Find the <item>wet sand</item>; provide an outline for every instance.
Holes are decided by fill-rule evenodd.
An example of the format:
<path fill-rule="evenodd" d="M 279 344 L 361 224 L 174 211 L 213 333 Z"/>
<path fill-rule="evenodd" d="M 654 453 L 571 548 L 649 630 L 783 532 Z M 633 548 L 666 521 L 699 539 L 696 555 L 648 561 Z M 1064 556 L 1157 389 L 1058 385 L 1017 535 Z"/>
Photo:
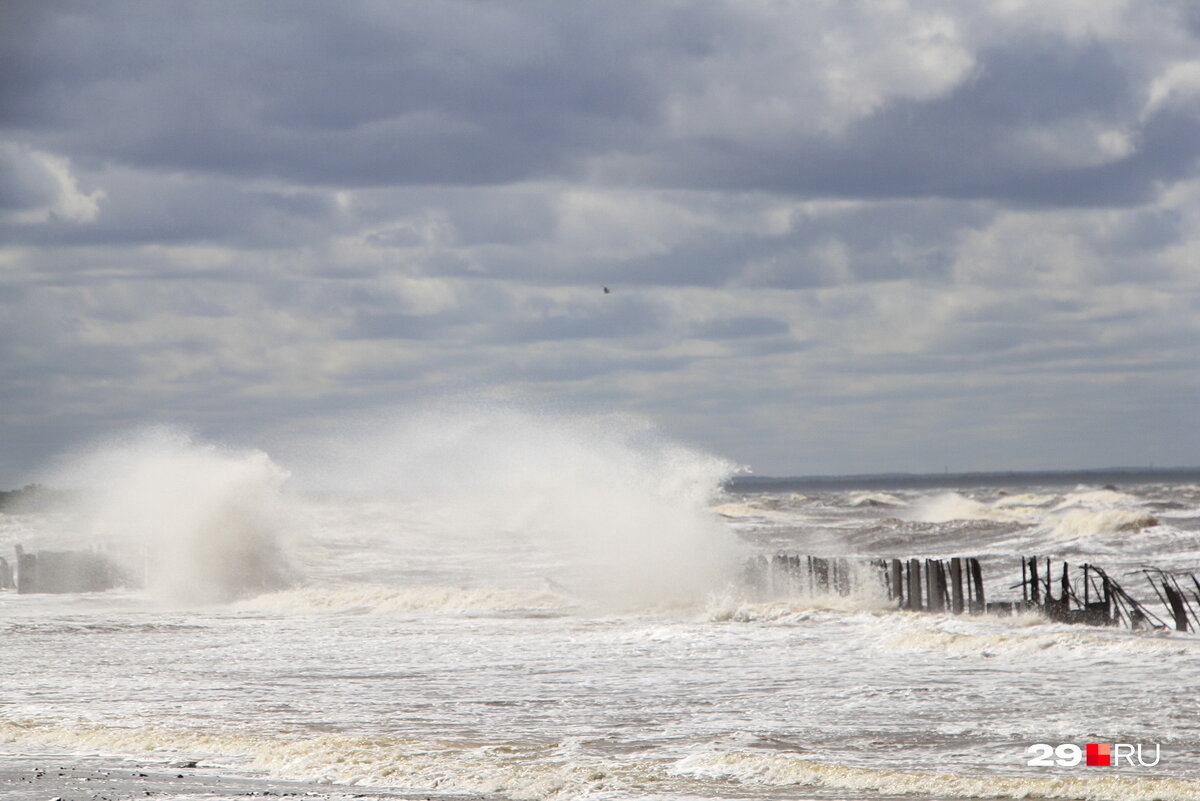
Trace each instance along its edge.
<path fill-rule="evenodd" d="M 224 799 L 275 798 L 310 799 L 314 801 L 381 801 L 388 799 L 447 801 L 480 801 L 485 797 L 396 791 L 387 789 L 288 781 L 223 773 L 220 768 L 186 762 L 164 763 L 136 762 L 117 758 L 62 756 L 0 756 L 0 797 L 20 801 L 129 801 L 133 799 L 220 801 Z"/>

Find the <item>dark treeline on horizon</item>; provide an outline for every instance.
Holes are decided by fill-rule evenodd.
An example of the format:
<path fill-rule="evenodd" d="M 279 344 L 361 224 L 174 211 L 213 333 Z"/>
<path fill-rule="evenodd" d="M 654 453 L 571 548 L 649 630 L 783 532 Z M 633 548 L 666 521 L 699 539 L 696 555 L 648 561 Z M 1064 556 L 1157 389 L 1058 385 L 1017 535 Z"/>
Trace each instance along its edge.
<path fill-rule="evenodd" d="M 1180 468 L 1108 468 L 1087 470 L 1035 471 L 999 471 L 956 473 L 910 474 L 906 473 L 778 477 L 746 475 L 736 476 L 726 482 L 725 489 L 734 492 L 765 492 L 814 490 L 958 488 L 1089 485 L 1134 485 L 1152 483 L 1200 483 L 1200 467 Z"/>
<path fill-rule="evenodd" d="M 28 484 L 18 489 L 6 491 L 0 491 L 0 510 L 21 511 L 42 511 L 60 505 L 68 499 L 70 493 L 60 490 L 51 489 L 39 484 Z"/>

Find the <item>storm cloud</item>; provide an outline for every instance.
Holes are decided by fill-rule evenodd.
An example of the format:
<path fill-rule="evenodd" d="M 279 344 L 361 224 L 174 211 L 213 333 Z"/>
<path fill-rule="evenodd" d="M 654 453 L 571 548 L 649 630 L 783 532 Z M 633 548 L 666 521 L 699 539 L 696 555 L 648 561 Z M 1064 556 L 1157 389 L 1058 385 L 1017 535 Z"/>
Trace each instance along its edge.
<path fill-rule="evenodd" d="M 645 415 L 670 432 L 768 474 L 1197 464 L 1200 387 L 1200 18 L 1187 2 L 796 3 L 329 2 L 6 2 L 0 11 L 0 480 L 15 484 L 70 441 L 141 423 L 178 422 L 209 436 L 261 442 L 399 404 L 459 396 Z"/>

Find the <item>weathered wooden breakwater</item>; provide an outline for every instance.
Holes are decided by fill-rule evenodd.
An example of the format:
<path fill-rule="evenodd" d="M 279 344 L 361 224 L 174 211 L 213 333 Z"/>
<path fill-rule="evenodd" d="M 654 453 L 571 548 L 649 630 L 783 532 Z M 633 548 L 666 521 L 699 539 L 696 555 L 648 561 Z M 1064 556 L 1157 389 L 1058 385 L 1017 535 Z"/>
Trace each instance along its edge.
<path fill-rule="evenodd" d="M 18 544 L 16 548 L 15 577 L 5 561 L 0 558 L 0 588 L 15 587 L 20 594 L 35 593 L 64 593 L 105 591 L 121 586 L 135 585 L 130 576 L 105 554 L 89 551 L 49 551 L 27 552 Z"/>
<path fill-rule="evenodd" d="M 813 594 L 835 594 L 845 596 L 865 588 L 877 593 L 881 590 L 899 609 L 957 614 L 1013 614 L 1024 611 L 1040 613 L 1055 621 L 1096 625 L 1123 625 L 1133 629 L 1174 627 L 1177 631 L 1200 631 L 1200 582 L 1194 574 L 1145 568 L 1128 575 L 1144 575 L 1164 612 L 1161 617 L 1150 604 L 1135 597 L 1113 576 L 1094 564 L 1073 567 L 1064 560 L 1056 580 L 1050 558 L 1022 557 L 1022 581 L 1006 589 L 1021 589 L 1021 599 L 988 601 L 981 562 L 973 557 L 856 560 L 787 554 L 750 560 L 746 567 L 746 583 L 767 592 L 782 590 Z"/>
<path fill-rule="evenodd" d="M 1149 605 L 1130 594 L 1112 575 L 1096 565 L 1084 564 L 1072 571 L 1070 563 L 1062 562 L 1058 580 L 1054 580 L 1051 558 L 1022 557 L 1022 580 L 1007 589 L 1022 589 L 1021 600 L 988 601 L 981 562 L 973 557 L 853 560 L 843 557 L 780 554 L 748 560 L 743 578 L 748 586 L 765 593 L 792 592 L 848 596 L 857 591 L 883 592 L 899 609 L 954 614 L 1013 614 L 1024 611 L 1037 612 L 1055 621 L 1096 625 L 1124 625 L 1133 629 L 1174 627 L 1177 631 L 1200 631 L 1200 580 L 1192 573 L 1143 568 L 1125 575 L 1143 575 L 1165 613 L 1161 616 Z M 90 551 L 51 551 L 27 552 L 17 545 L 15 571 L 0 557 L 0 589 L 16 588 L 19 593 L 62 593 L 103 591 L 122 586 L 140 586 L 139 582 L 106 554 Z"/>

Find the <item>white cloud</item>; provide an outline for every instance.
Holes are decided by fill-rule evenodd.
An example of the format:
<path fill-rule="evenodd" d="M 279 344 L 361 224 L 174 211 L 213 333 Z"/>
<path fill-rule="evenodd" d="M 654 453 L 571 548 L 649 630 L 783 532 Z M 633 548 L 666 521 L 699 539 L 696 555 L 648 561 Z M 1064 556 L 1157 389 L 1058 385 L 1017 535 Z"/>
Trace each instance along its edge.
<path fill-rule="evenodd" d="M 1048 126 L 1033 126 L 1019 132 L 1011 140 L 1015 150 L 1044 164 L 1051 164 L 1060 169 L 1074 169 L 1099 166 L 1123 159 L 1135 152 L 1136 148 L 1133 136 L 1127 131 L 1113 128 L 1101 120 L 1074 119 L 1056 122 Z"/>
<path fill-rule="evenodd" d="M 1171 65 L 1165 72 L 1154 79 L 1150 86 L 1142 117 L 1147 117 L 1165 107 L 1174 106 L 1184 106 L 1195 109 L 1200 98 L 1200 60 L 1193 60 Z"/>
<path fill-rule="evenodd" d="M 107 196 L 101 188 L 87 193 L 80 190 L 69 159 L 11 141 L 0 141 L 0 192 L 11 197 L 4 205 L 11 208 L 4 217 L 19 224 L 36 224 L 58 219 L 76 223 L 89 223 L 95 221 L 100 210 L 100 202 Z"/>

